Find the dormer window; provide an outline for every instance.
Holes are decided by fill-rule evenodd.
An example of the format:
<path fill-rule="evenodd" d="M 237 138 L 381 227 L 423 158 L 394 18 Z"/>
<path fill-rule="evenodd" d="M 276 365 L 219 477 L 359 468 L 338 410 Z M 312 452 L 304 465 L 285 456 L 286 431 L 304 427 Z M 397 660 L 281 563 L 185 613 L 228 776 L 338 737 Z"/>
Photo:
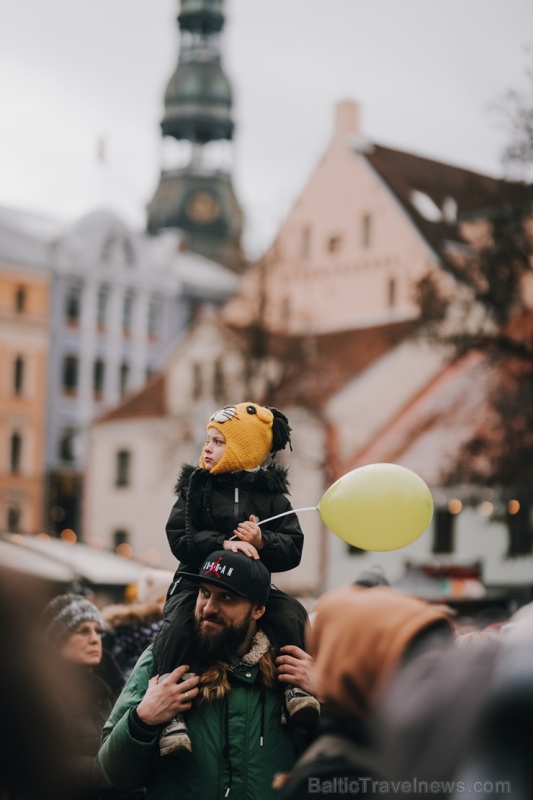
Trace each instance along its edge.
<path fill-rule="evenodd" d="M 441 221 L 443 217 L 443 213 L 437 204 L 427 193 L 417 190 L 413 190 L 410 195 L 412 204 L 418 213 L 426 220 L 432 222 L 437 222 Z"/>
<path fill-rule="evenodd" d="M 397 292 L 396 279 L 394 278 L 389 278 L 387 285 L 387 303 L 389 308 L 395 308 L 397 299 L 396 296 Z"/>
<path fill-rule="evenodd" d="M 362 217 L 361 226 L 361 240 L 362 246 L 366 248 L 371 245 L 372 233 L 372 218 L 370 214 L 366 214 Z"/>
<path fill-rule="evenodd" d="M 311 234 L 311 229 L 309 225 L 307 225 L 302 229 L 301 248 L 301 258 L 308 258 L 310 254 Z"/>
<path fill-rule="evenodd" d="M 342 237 L 338 235 L 334 235 L 329 237 L 328 244 L 328 253 L 334 253 L 338 252 L 341 248 L 342 241 Z"/>

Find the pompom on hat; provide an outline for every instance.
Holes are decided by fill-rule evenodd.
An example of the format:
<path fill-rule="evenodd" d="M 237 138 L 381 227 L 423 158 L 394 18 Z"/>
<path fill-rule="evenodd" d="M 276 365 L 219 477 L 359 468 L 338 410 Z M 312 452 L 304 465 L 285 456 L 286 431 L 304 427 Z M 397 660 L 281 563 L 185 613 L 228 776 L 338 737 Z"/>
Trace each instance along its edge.
<path fill-rule="evenodd" d="M 103 619 L 97 607 L 82 595 L 72 593 L 56 596 L 48 605 L 43 612 L 42 619 L 43 631 L 51 644 L 60 647 L 83 622 L 90 621 L 95 622 L 104 630 L 106 626 Z"/>
<path fill-rule="evenodd" d="M 222 434 L 227 442 L 221 460 L 209 471 L 213 474 L 253 469 L 259 466 L 269 454 L 273 455 L 290 443 L 290 428 L 287 417 L 276 408 L 264 406 L 249 402 L 245 402 L 232 406 L 226 406 L 213 414 L 208 423 L 207 429 L 214 428 Z M 200 458 L 200 466 L 205 469 L 204 454 L 203 449 Z"/>

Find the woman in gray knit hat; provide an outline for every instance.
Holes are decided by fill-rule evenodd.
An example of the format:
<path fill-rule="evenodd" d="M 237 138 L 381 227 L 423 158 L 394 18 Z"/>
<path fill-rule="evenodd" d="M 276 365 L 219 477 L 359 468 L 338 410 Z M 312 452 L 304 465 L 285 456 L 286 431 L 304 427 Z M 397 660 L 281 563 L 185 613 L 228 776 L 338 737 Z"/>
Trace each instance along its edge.
<path fill-rule="evenodd" d="M 66 781 L 70 797 L 80 800 L 108 800 L 112 798 L 125 797 L 109 787 L 97 763 L 96 758 L 103 726 L 123 685 L 122 673 L 113 658 L 102 646 L 102 637 L 105 631 L 104 621 L 97 607 L 82 595 L 70 593 L 55 597 L 45 608 L 41 622 L 46 642 L 57 658 L 57 663 L 61 678 L 62 695 L 58 698 L 68 732 L 70 751 L 65 761 Z"/>

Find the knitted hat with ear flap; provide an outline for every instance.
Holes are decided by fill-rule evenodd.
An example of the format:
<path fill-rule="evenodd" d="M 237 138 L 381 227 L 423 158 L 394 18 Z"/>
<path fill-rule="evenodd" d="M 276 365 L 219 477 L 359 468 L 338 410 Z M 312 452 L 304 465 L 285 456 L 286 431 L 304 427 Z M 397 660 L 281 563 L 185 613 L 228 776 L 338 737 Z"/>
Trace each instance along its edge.
<path fill-rule="evenodd" d="M 221 432 L 227 442 L 221 460 L 209 471 L 213 474 L 253 469 L 259 466 L 270 452 L 273 455 L 290 443 L 290 427 L 286 416 L 277 409 L 246 402 L 232 406 L 227 406 L 213 414 L 208 423 L 207 429 L 213 428 Z M 200 458 L 200 466 L 206 469 L 203 449 Z"/>

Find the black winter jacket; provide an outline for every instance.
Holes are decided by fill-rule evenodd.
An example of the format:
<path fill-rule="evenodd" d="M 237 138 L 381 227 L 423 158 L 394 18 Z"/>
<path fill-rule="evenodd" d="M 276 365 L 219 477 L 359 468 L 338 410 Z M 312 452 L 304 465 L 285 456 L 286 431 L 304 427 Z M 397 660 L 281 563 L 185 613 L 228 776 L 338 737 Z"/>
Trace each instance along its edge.
<path fill-rule="evenodd" d="M 286 469 L 277 464 L 272 464 L 254 471 L 243 471 L 211 475 L 209 471 L 184 464 L 176 486 L 177 500 L 172 510 L 166 526 L 167 536 L 172 552 L 181 563 L 178 571 L 198 572 L 209 553 L 223 548 L 224 540 L 231 538 L 238 523 L 249 519 L 252 514 L 262 520 L 290 511 L 292 507 L 286 496 L 289 489 Z M 290 513 L 261 526 L 264 545 L 260 552 L 260 558 L 270 572 L 280 572 L 292 569 L 300 563 L 303 546 L 303 534 L 296 513 Z"/>

